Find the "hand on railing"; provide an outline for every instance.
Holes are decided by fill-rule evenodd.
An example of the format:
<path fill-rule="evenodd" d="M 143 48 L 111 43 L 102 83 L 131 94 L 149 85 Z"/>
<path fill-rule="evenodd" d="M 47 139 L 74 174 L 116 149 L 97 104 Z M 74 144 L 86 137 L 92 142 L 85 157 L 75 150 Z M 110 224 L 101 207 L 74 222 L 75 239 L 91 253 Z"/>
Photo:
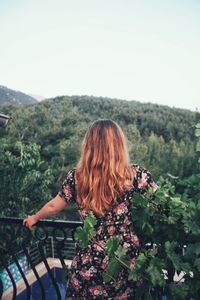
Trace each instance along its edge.
<path fill-rule="evenodd" d="M 35 215 L 33 215 L 26 217 L 23 221 L 23 225 L 29 228 L 30 229 L 32 229 L 32 226 L 38 222 L 38 220 Z"/>

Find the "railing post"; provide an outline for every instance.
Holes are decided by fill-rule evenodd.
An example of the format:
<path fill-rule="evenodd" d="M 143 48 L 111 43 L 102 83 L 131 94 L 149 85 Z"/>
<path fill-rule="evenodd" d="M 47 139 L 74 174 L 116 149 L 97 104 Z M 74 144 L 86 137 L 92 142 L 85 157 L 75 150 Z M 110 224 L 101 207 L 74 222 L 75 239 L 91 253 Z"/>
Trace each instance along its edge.
<path fill-rule="evenodd" d="M 51 241 L 52 251 L 52 257 L 54 258 L 55 257 L 54 248 L 54 244 L 53 237 L 51 237 Z"/>

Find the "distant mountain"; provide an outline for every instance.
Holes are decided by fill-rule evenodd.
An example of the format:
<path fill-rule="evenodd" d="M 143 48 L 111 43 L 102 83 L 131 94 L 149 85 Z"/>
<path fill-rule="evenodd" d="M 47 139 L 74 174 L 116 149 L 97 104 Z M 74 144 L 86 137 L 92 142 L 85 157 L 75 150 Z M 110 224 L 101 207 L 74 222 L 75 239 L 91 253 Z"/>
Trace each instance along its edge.
<path fill-rule="evenodd" d="M 13 105 L 20 106 L 33 104 L 37 103 L 37 100 L 34 98 L 24 93 L 10 89 L 4 86 L 0 85 L 0 105 Z"/>
<path fill-rule="evenodd" d="M 35 99 L 40 102 L 41 101 L 45 99 L 46 99 L 46 97 L 36 94 L 28 94 Z"/>

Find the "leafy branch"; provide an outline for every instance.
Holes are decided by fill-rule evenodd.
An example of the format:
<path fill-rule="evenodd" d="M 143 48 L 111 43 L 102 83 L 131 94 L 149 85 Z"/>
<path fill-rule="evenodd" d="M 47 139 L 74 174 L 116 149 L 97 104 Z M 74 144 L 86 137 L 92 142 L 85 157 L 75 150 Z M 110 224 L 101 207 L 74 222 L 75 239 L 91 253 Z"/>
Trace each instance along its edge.
<path fill-rule="evenodd" d="M 75 237 L 81 247 L 86 248 L 89 243 L 96 243 L 109 258 L 109 262 L 103 274 L 104 282 L 115 281 L 124 267 L 129 275 L 129 280 L 141 282 L 137 287 L 137 293 L 151 299 L 153 291 L 159 296 L 159 293 L 165 294 L 171 297 L 171 299 L 185 299 L 191 292 L 195 296 L 198 292 L 198 286 L 194 287 L 194 283 L 191 283 L 191 271 L 194 277 L 199 268 L 200 259 L 199 261 L 200 250 L 198 253 L 191 240 L 191 236 L 187 226 L 193 218 L 190 210 L 190 206 L 180 195 L 176 193 L 175 188 L 169 178 L 165 179 L 161 178 L 159 182 L 159 188 L 152 197 L 135 193 L 132 200 L 132 216 L 135 232 L 140 237 L 141 243 L 141 251 L 137 257 L 134 265 L 132 265 L 124 247 L 120 244 L 120 240 L 116 237 L 111 237 L 103 246 L 95 240 L 96 233 L 95 226 L 97 223 L 95 216 L 91 213 L 87 216 L 84 222 L 83 228 L 78 228 Z M 175 274 L 182 272 L 181 278 L 185 281 L 186 289 L 181 288 L 182 296 L 174 281 Z M 194 251 L 197 252 L 195 263 L 191 260 L 191 255 L 194 255 Z M 188 247 L 185 254 L 182 249 L 186 243 Z M 144 289 L 144 284 L 148 285 L 148 289 Z"/>

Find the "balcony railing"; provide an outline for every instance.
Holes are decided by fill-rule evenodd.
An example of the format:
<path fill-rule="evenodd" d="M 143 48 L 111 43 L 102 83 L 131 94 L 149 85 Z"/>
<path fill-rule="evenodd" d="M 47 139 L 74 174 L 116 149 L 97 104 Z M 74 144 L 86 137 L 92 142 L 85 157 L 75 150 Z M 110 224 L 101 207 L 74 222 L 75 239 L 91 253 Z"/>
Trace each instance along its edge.
<path fill-rule="evenodd" d="M 41 279 L 42 274 L 47 273 L 55 290 L 56 299 L 62 300 L 59 286 L 52 270 L 53 267 L 60 266 L 62 270 L 66 270 L 68 265 L 74 254 L 74 250 L 75 248 L 73 235 L 76 228 L 83 223 L 79 221 L 63 221 L 41 220 L 30 230 L 22 225 L 23 219 L 17 218 L 0 217 L 0 272 L 1 276 L 0 285 L 0 299 L 4 300 L 17 299 L 17 298 L 22 290 L 26 290 L 26 297 L 23 299 L 32 299 L 32 293 L 31 284 L 35 280 L 31 279 L 30 273 L 37 280 L 41 295 L 40 299 L 44 300 L 47 299 L 45 291 L 45 287 Z M 5 272 L 12 286 L 5 290 L 5 284 L 2 277 L 3 272 Z M 20 289 L 15 279 L 16 276 L 10 266 L 14 266 L 17 275 L 20 279 L 21 285 Z"/>

